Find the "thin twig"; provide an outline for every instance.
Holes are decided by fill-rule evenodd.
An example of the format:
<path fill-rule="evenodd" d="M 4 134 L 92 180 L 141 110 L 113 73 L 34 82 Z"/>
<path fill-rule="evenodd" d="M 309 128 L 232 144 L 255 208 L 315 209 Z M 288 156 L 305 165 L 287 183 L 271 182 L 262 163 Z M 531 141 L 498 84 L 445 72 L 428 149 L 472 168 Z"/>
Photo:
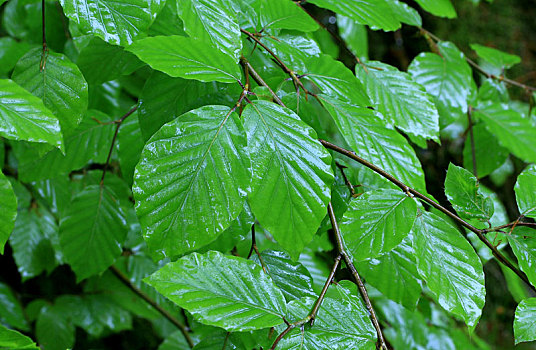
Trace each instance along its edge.
<path fill-rule="evenodd" d="M 472 111 L 472 107 L 470 105 L 467 112 L 468 124 L 468 128 L 471 146 L 472 163 L 474 176 L 478 179 L 477 164 L 476 158 L 475 143 L 474 135 L 473 130 Z"/>
<path fill-rule="evenodd" d="M 166 310 L 160 306 L 152 299 L 142 291 L 133 284 L 130 280 L 123 272 L 113 265 L 109 268 L 119 280 L 132 291 L 150 305 L 162 315 L 179 329 L 188 343 L 189 347 L 193 349 L 194 345 L 187 328 L 178 320 Z"/>
<path fill-rule="evenodd" d="M 40 64 L 40 71 L 44 70 L 46 66 L 46 62 L 48 55 L 48 48 L 46 38 L 46 15 L 45 10 L 46 4 L 46 0 L 42 0 L 42 54 Z"/>
<path fill-rule="evenodd" d="M 532 290 L 536 292 L 536 287 L 532 286 L 528 280 L 525 274 L 512 264 L 483 234 L 489 231 L 477 229 L 473 226 L 461 218 L 438 203 L 403 183 L 382 169 L 360 157 L 355 154 L 355 152 L 347 150 L 324 140 L 319 140 L 325 147 L 344 155 L 367 167 L 377 173 L 402 189 L 405 193 L 409 193 L 437 209 L 451 218 L 460 225 L 475 233 L 482 242 L 490 249 L 497 260 L 510 269 L 524 281 Z"/>
<path fill-rule="evenodd" d="M 241 57 L 241 61 L 240 59 L 241 64 L 247 67 L 248 71 L 255 81 L 261 86 L 263 86 L 267 88 L 271 94 L 275 102 L 280 105 L 286 107 L 282 101 L 281 100 L 270 87 L 262 78 L 257 72 L 251 65 L 247 59 L 243 57 Z"/>
<path fill-rule="evenodd" d="M 388 349 L 376 314 L 369 297 L 366 289 L 347 251 L 343 242 L 342 237 L 331 202 L 328 202 L 328 213 L 333 229 L 338 250 L 340 254 L 344 259 L 346 264 L 350 270 L 362 297 L 365 302 L 366 307 L 369 312 L 371 320 L 376 330 L 380 349 Z"/>
<path fill-rule="evenodd" d="M 254 251 L 258 257 L 261 264 L 262 270 L 263 268 L 264 273 L 268 274 L 268 271 L 265 263 L 264 260 L 261 255 L 256 244 L 256 239 L 255 224 L 253 224 L 251 228 L 251 232 L 252 242 L 250 250 L 248 254 L 247 259 L 250 259 L 251 256 Z"/>
<path fill-rule="evenodd" d="M 495 232 L 500 231 L 507 228 L 512 228 L 518 226 L 528 227 L 534 229 L 536 229 L 536 223 L 519 222 L 519 217 L 516 221 L 506 224 L 500 226 L 494 227 L 487 229 L 481 230 L 484 232 L 482 233 Z"/>
<path fill-rule="evenodd" d="M 344 170 L 346 167 L 343 165 L 337 162 L 336 161 L 336 165 L 339 169 L 341 173 L 346 186 L 347 186 L 350 192 L 351 196 L 352 197 L 356 197 L 356 195 L 354 187 L 347 177 Z"/>

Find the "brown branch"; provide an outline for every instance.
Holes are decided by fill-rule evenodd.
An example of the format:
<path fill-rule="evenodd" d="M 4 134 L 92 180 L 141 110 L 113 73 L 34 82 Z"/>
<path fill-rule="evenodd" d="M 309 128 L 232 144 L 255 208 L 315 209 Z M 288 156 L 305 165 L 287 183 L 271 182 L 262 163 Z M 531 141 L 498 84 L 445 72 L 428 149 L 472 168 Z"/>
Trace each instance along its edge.
<path fill-rule="evenodd" d="M 347 150 L 324 140 L 319 140 L 325 147 L 344 155 L 367 167 L 377 173 L 402 189 L 404 192 L 409 193 L 416 197 L 450 217 L 457 223 L 475 233 L 478 237 L 492 252 L 498 261 L 510 269 L 524 281 L 532 290 L 536 292 L 536 288 L 529 282 L 525 274 L 512 264 L 484 235 L 488 231 L 478 229 L 467 222 L 438 203 L 403 183 L 382 169 L 360 157 L 355 154 L 355 152 Z"/>
<path fill-rule="evenodd" d="M 194 348 L 194 344 L 191 338 L 187 328 L 178 320 L 166 310 L 159 305 L 152 299 L 141 290 L 134 285 L 130 280 L 123 272 L 113 265 L 109 268 L 114 274 L 124 285 L 150 305 L 169 321 L 179 329 L 185 338 L 190 348 Z"/>
<path fill-rule="evenodd" d="M 275 102 L 280 105 L 284 107 L 286 107 L 282 101 L 281 100 L 270 87 L 262 78 L 246 59 L 247 58 L 241 57 L 240 63 L 248 69 L 248 71 L 255 81 L 261 86 L 263 86 L 267 88 L 271 94 Z"/>
<path fill-rule="evenodd" d="M 344 259 L 346 264 L 350 270 L 362 297 L 365 302 L 366 307 L 369 312 L 369 315 L 377 333 L 379 349 L 386 350 L 387 346 L 378 319 L 371 302 L 366 289 L 347 251 L 343 242 L 342 237 L 331 202 L 328 202 L 328 213 L 333 229 L 338 250 L 340 254 Z"/>
<path fill-rule="evenodd" d="M 477 165 L 476 160 L 475 141 L 474 137 L 473 128 L 474 125 L 472 119 L 472 108 L 470 105 L 467 112 L 468 124 L 468 128 L 471 146 L 472 163 L 474 176 L 478 179 Z"/>
<path fill-rule="evenodd" d="M 349 190 L 352 198 L 358 196 L 356 195 L 354 187 L 347 177 L 344 170 L 346 167 L 343 165 L 337 162 L 336 161 L 336 165 L 339 169 L 341 173 L 346 186 Z"/>
<path fill-rule="evenodd" d="M 42 0 L 42 50 L 42 54 L 40 64 L 40 71 L 44 70 L 46 66 L 46 62 L 48 55 L 48 48 L 46 38 L 46 15 L 45 10 L 46 4 L 46 0 Z"/>
<path fill-rule="evenodd" d="M 500 231 L 507 228 L 512 228 L 517 226 L 528 227 L 536 230 L 536 223 L 521 222 L 517 222 L 519 221 L 519 219 L 515 221 L 510 223 L 495 227 L 487 229 L 482 230 L 483 233 L 494 232 Z"/>

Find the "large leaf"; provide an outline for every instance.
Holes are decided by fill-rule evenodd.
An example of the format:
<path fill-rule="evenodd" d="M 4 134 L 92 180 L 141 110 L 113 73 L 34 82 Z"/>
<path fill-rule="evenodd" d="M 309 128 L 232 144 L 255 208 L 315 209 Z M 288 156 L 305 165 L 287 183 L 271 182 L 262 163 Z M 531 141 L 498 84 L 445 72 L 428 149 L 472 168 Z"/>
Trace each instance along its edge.
<path fill-rule="evenodd" d="M 306 12 L 299 8 L 297 4 L 291 1 L 285 0 L 260 0 L 260 15 L 261 25 L 265 30 L 276 29 L 280 29 L 297 30 L 305 32 L 312 32 L 318 29 L 318 25 Z"/>
<path fill-rule="evenodd" d="M 63 140 L 58 119 L 54 116 L 50 110 L 46 108 L 41 99 L 35 96 L 11 80 L 5 79 L 0 79 L 0 135 L 8 139 L 17 140 L 24 140 L 32 142 L 47 143 L 59 148 L 63 148 Z"/>
<path fill-rule="evenodd" d="M 517 307 L 515 314 L 514 326 L 515 344 L 517 344 L 521 342 L 532 341 L 536 340 L 536 298 L 531 298 L 523 300 Z"/>
<path fill-rule="evenodd" d="M 151 37 L 140 40 L 128 47 L 128 51 L 132 52 L 142 60 L 148 64 L 153 68 L 161 71 L 173 77 L 180 77 L 188 79 L 194 79 L 207 82 L 216 81 L 227 83 L 233 83 L 240 79 L 241 74 L 239 68 L 234 59 L 217 49 L 198 39 L 189 38 L 180 36 L 159 36 L 155 37 Z"/>
<path fill-rule="evenodd" d="M 495 103 L 484 106 L 480 106 L 475 110 L 474 114 L 483 120 L 489 132 L 493 134 L 498 139 L 500 144 L 506 148 L 516 156 L 528 162 L 536 162 L 536 149 L 534 146 L 534 140 L 536 140 L 536 126 L 531 123 L 529 119 L 525 118 L 518 112 L 512 109 L 506 104 Z"/>
<path fill-rule="evenodd" d="M 456 18 L 456 12 L 450 0 L 416 0 L 417 3 L 425 10 L 437 16 L 451 18 Z"/>
<path fill-rule="evenodd" d="M 413 60 L 408 69 L 415 81 L 425 87 L 426 91 L 437 98 L 444 105 L 458 108 L 462 108 L 463 112 L 467 111 L 468 105 L 467 101 L 471 92 L 472 76 L 471 68 L 465 60 L 463 53 L 458 50 L 455 45 L 449 42 L 441 42 L 437 44 L 441 56 L 435 53 L 421 53 Z"/>
<path fill-rule="evenodd" d="M 493 202 L 490 197 L 485 197 L 479 188 L 477 179 L 466 169 L 456 166 L 450 163 L 445 181 L 445 193 L 448 199 L 451 203 L 458 214 L 462 217 L 468 219 L 478 219 L 485 222 L 490 220 L 493 214 L 494 209 Z"/>
<path fill-rule="evenodd" d="M 416 202 L 400 190 L 383 189 L 365 193 L 357 198 L 352 200 L 340 224 L 341 233 L 347 248 L 355 260 L 359 261 L 379 256 L 393 249 L 409 234 L 415 220 L 417 211 Z"/>
<path fill-rule="evenodd" d="M 401 25 L 391 8 L 388 2 L 390 0 L 349 0 L 345 1 L 331 0 L 310 0 L 310 2 L 320 7 L 326 8 L 333 11 L 344 15 L 351 18 L 360 24 L 368 25 L 373 29 L 382 29 L 386 31 L 393 31 L 398 29 Z"/>
<path fill-rule="evenodd" d="M 282 293 L 262 270 L 260 266 L 251 261 L 238 257 L 226 256 L 219 252 L 213 251 L 204 254 L 193 253 L 165 266 L 144 280 L 166 297 L 194 315 L 196 319 L 205 324 L 224 328 L 228 331 L 246 331 L 272 327 L 282 323 L 286 312 L 286 304 Z"/>
<path fill-rule="evenodd" d="M 88 103 L 88 86 L 78 67 L 65 56 L 57 53 L 49 52 L 46 58 L 46 63 L 42 71 L 40 68 L 40 62 L 42 58 L 42 49 L 36 47 L 20 59 L 15 68 L 12 77 L 15 82 L 43 100 L 44 104 L 59 120 L 62 131 L 65 134 L 75 129 L 80 122 L 84 113 L 86 112 Z"/>
<path fill-rule="evenodd" d="M 530 165 L 518 176 L 517 181 L 514 188 L 516 195 L 516 199 L 521 215 L 536 218 L 536 165 Z"/>
<path fill-rule="evenodd" d="M 32 339 L 16 331 L 7 328 L 0 324 L 0 349 L 4 349 L 21 350 L 25 349 L 32 350 L 39 350 L 40 348 L 34 343 Z"/>
<path fill-rule="evenodd" d="M 381 168 L 406 184 L 421 191 L 425 191 L 425 185 L 424 174 L 417 156 L 405 138 L 393 129 L 388 127 L 380 114 L 370 109 L 341 102 L 326 96 L 319 96 L 335 121 L 345 140 L 359 156 Z"/>
<path fill-rule="evenodd" d="M 52 350 L 69 349 L 75 344 L 75 328 L 70 319 L 57 307 L 47 305 L 42 308 L 36 321 L 35 332 L 40 346 L 45 350 Z"/>
<path fill-rule="evenodd" d="M 252 190 L 248 199 L 254 214 L 262 226 L 270 232 L 282 247 L 288 251 L 293 259 L 297 258 L 305 246 L 313 237 L 326 213 L 326 206 L 330 199 L 330 189 L 333 176 L 330 165 L 331 157 L 316 139 L 316 133 L 308 126 L 291 110 L 266 101 L 256 101 L 245 108 L 242 115 L 248 139 L 248 152 L 254 160 L 252 164 L 253 170 Z"/>
<path fill-rule="evenodd" d="M 532 285 L 536 286 L 536 238 L 534 235 L 534 230 L 530 228 L 517 228 L 509 235 L 507 235 L 508 241 L 514 253 L 518 260 L 519 267 L 527 276 Z"/>
<path fill-rule="evenodd" d="M 0 254 L 4 254 L 4 246 L 13 230 L 15 223 L 17 215 L 17 199 L 13 191 L 11 184 L 0 170 Z"/>
<path fill-rule="evenodd" d="M 124 0 L 120 1 L 112 0 L 59 0 L 67 17 L 78 24 L 81 31 L 94 34 L 111 44 L 126 46 L 132 43 L 139 34 L 147 30 L 155 18 L 158 12 L 165 2 L 161 0 Z"/>
<path fill-rule="evenodd" d="M 426 92 L 424 88 L 413 80 L 409 74 L 399 71 L 395 68 L 386 64 L 379 62 L 372 61 L 367 63 L 366 66 L 356 65 L 356 71 L 357 77 L 362 81 L 366 88 L 368 94 L 372 100 L 376 108 L 386 117 L 390 118 L 398 128 L 418 139 L 422 140 L 431 139 L 439 142 L 439 115 L 430 95 Z"/>
<path fill-rule="evenodd" d="M 417 258 L 417 266 L 419 273 L 423 278 L 441 306 L 447 310 L 461 317 L 469 327 L 473 327 L 480 317 L 485 300 L 484 276 L 482 263 L 470 244 L 460 233 L 456 228 L 446 221 L 432 213 L 424 212 L 416 220 L 413 232 L 414 236 L 413 243 Z"/>
<path fill-rule="evenodd" d="M 229 226 L 242 210 L 246 194 L 249 190 L 251 173 L 249 157 L 246 152 L 246 135 L 235 112 L 224 106 L 206 106 L 189 112 L 166 124 L 148 141 L 142 153 L 141 160 L 135 170 L 133 191 L 136 201 L 136 212 L 140 220 L 149 249 L 159 257 L 176 255 L 199 248 L 211 242 Z"/>
<path fill-rule="evenodd" d="M 240 38 L 240 28 L 236 18 L 236 13 L 232 8 L 228 0 L 181 0 L 177 2 L 178 13 L 183 22 L 185 32 L 191 37 L 199 40 L 207 45 L 211 45 L 227 55 L 233 58 L 235 62 L 238 62 L 242 46 L 242 42 Z"/>
<path fill-rule="evenodd" d="M 69 264 L 76 274 L 78 281 L 102 272 L 112 264 L 122 251 L 121 245 L 126 235 L 126 225 L 124 215 L 113 193 L 105 187 L 90 185 L 75 196 L 60 223 L 60 242 L 65 259 Z"/>

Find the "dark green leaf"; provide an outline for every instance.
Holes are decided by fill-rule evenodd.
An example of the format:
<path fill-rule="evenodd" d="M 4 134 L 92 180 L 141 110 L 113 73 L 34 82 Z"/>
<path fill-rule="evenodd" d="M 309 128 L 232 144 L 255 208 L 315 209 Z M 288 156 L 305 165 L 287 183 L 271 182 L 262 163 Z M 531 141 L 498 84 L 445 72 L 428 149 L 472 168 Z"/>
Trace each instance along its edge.
<path fill-rule="evenodd" d="M 252 191 L 248 199 L 254 214 L 262 226 L 267 229 L 284 249 L 288 251 L 293 259 L 297 258 L 305 246 L 313 237 L 326 213 L 326 207 L 330 197 L 330 189 L 333 178 L 330 155 L 316 139 L 316 133 L 308 126 L 291 110 L 266 101 L 256 101 L 244 108 L 243 117 L 248 140 L 248 152 L 255 160 L 252 165 L 253 169 Z"/>
<path fill-rule="evenodd" d="M 11 185 L 8 179 L 7 179 L 0 170 L 0 254 L 4 254 L 4 246 L 11 234 L 12 233 L 17 215 L 17 199 L 14 193 Z"/>
<path fill-rule="evenodd" d="M 484 124 L 480 123 L 472 127 L 474 138 L 476 163 L 477 167 L 477 173 L 480 178 L 487 176 L 502 165 L 508 157 L 509 151 L 500 145 L 498 140 L 491 134 L 487 130 Z M 473 169 L 472 153 L 470 135 L 465 140 L 463 152 L 463 164 L 465 169 Z"/>
<path fill-rule="evenodd" d="M 136 199 L 136 212 L 140 220 L 149 249 L 157 256 L 175 256 L 201 247 L 209 243 L 230 226 L 231 222 L 240 214 L 250 184 L 251 174 L 249 157 L 246 153 L 246 135 L 236 113 L 224 106 L 206 106 L 187 113 L 162 127 L 147 143 L 135 171 L 133 192 Z"/>
<path fill-rule="evenodd" d="M 536 298 L 530 298 L 524 300 L 520 303 L 516 309 L 515 316 L 514 325 L 515 345 L 521 342 L 532 341 L 536 340 Z"/>
<path fill-rule="evenodd" d="M 346 44 L 351 51 L 353 53 L 357 56 L 362 59 L 368 59 L 368 45 L 367 28 L 363 25 L 359 24 L 351 18 L 338 14 L 337 15 L 337 24 L 341 38 L 343 38 Z"/>
<path fill-rule="evenodd" d="M 143 138 L 142 135 L 138 120 L 138 113 L 136 113 L 123 122 L 118 134 L 118 154 L 120 162 L 122 177 L 131 185 L 133 181 L 133 176 L 136 164 L 139 162 L 140 156 L 144 146 Z"/>
<path fill-rule="evenodd" d="M 194 253 L 167 265 L 149 277 L 144 280 L 165 296 L 194 315 L 196 319 L 205 324 L 224 328 L 228 331 L 246 331 L 271 327 L 281 324 L 286 313 L 286 306 L 283 294 L 257 264 L 239 257 L 227 256 L 214 251 L 203 254 Z"/>
<path fill-rule="evenodd" d="M 73 347 L 75 340 L 75 327 L 66 316 L 61 309 L 47 305 L 42 308 L 36 323 L 36 336 L 41 347 L 45 350 L 63 350 Z"/>
<path fill-rule="evenodd" d="M 0 40 L 0 75 L 6 74 L 13 69 L 18 61 L 31 47 L 27 42 L 19 42 L 10 37 L 2 37 Z"/>
<path fill-rule="evenodd" d="M 181 331 L 176 331 L 173 333 L 165 339 L 163 343 L 158 347 L 158 350 L 186 350 L 190 349 L 190 347 L 184 336 Z"/>
<path fill-rule="evenodd" d="M 0 324 L 0 349 L 21 350 L 39 350 L 40 348 L 34 343 L 32 339 L 16 331 L 7 328 Z"/>
<path fill-rule="evenodd" d="M 21 302 L 17 298 L 9 286 L 5 284 L 0 282 L 0 324 L 6 324 L 17 329 L 25 331 L 29 331 L 30 329 L 27 321 L 25 318 Z"/>
<path fill-rule="evenodd" d="M 516 199 L 521 215 L 536 218 L 536 165 L 529 165 L 518 177 L 514 188 L 516 195 Z"/>

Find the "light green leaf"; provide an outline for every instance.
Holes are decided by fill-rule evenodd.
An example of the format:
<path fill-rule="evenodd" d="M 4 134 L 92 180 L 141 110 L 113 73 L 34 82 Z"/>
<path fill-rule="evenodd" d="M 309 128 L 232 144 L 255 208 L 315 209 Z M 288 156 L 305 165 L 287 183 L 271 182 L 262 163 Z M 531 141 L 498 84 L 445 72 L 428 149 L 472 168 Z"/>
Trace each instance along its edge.
<path fill-rule="evenodd" d="M 425 181 L 423 172 L 415 152 L 404 137 L 391 128 L 385 126 L 386 122 L 382 118 L 381 114 L 370 109 L 341 102 L 323 95 L 319 97 L 335 121 L 345 140 L 359 156 L 383 169 L 409 186 L 425 192 Z"/>
<path fill-rule="evenodd" d="M 312 32 L 318 30 L 318 24 L 304 11 L 294 2 L 286 0 L 260 0 L 260 9 L 259 9 L 262 28 L 270 30 L 271 29 L 281 29 L 296 30 L 306 32 Z"/>
<path fill-rule="evenodd" d="M 414 26 L 422 26 L 422 20 L 420 15 L 417 10 L 406 4 L 398 0 L 392 0 L 388 3 L 394 15 L 398 21 Z"/>
<path fill-rule="evenodd" d="M 515 342 L 516 345 L 521 342 L 532 341 L 536 340 L 536 298 L 530 298 L 524 300 L 517 306 L 515 314 L 514 326 L 514 330 Z"/>
<path fill-rule="evenodd" d="M 361 59 L 368 59 L 368 54 L 369 48 L 368 41 L 367 28 L 363 25 L 359 24 L 352 19 L 348 17 L 343 15 L 337 14 L 337 24 L 341 38 L 343 39 L 351 52 Z"/>
<path fill-rule="evenodd" d="M 476 51 L 477 55 L 494 66 L 501 69 L 507 69 L 521 62 L 521 58 L 516 55 L 509 54 L 493 48 L 476 44 L 470 44 L 471 48 Z"/>
<path fill-rule="evenodd" d="M 345 1 L 331 0 L 310 0 L 310 2 L 318 6 L 349 17 L 356 21 L 357 23 L 367 25 L 371 27 L 371 29 L 381 29 L 387 31 L 392 31 L 397 30 L 401 26 L 392 10 L 388 0 L 349 0 Z"/>
<path fill-rule="evenodd" d="M 282 252 L 271 250 L 261 252 L 261 256 L 266 267 L 267 272 L 273 280 L 275 285 L 280 288 L 287 301 L 289 301 L 307 296 L 313 297 L 314 298 L 318 296 L 314 293 L 312 285 L 312 278 L 306 268 L 299 263 L 293 262 L 288 255 Z M 261 266 L 258 255 L 253 255 L 253 260 Z"/>
<path fill-rule="evenodd" d="M 445 193 L 448 199 L 451 203 L 458 214 L 462 217 L 468 219 L 478 219 L 482 221 L 490 221 L 494 211 L 493 201 L 488 197 L 484 196 L 479 189 L 477 180 L 468 170 L 454 165 L 450 162 L 445 181 Z"/>
<path fill-rule="evenodd" d="M 417 258 L 417 266 L 419 273 L 425 281 L 441 306 L 447 310 L 461 317 L 469 327 L 475 326 L 481 315 L 485 300 L 484 276 L 482 263 L 470 244 L 453 225 L 432 213 L 424 212 L 417 219 L 413 230 L 414 238 L 413 244 Z"/>
<path fill-rule="evenodd" d="M 250 184 L 251 174 L 249 157 L 246 153 L 246 135 L 236 113 L 224 106 L 206 106 L 189 112 L 166 124 L 148 141 L 142 153 L 141 160 L 135 170 L 133 191 L 136 202 L 136 212 L 140 220 L 149 249 L 158 257 L 178 255 L 201 247 L 209 243 L 230 226 L 231 222 L 240 214 Z"/>
<path fill-rule="evenodd" d="M 75 342 L 75 327 L 61 310 L 53 306 L 46 305 L 41 310 L 36 323 L 36 336 L 41 347 L 45 350 L 62 350 L 71 348 Z"/>
<path fill-rule="evenodd" d="M 518 177 L 514 188 L 516 195 L 516 199 L 521 215 L 536 218 L 536 165 L 529 165 Z"/>
<path fill-rule="evenodd" d="M 0 254 L 4 254 L 4 247 L 13 230 L 17 214 L 17 199 L 13 191 L 11 184 L 4 174 L 0 170 Z"/>
<path fill-rule="evenodd" d="M 16 331 L 7 328 L 0 324 L 0 349 L 21 350 L 40 350 L 40 348 L 34 343 L 32 339 Z"/>
<path fill-rule="evenodd" d="M 426 91 L 437 98 L 440 102 L 446 106 L 461 108 L 465 112 L 468 107 L 468 99 L 471 93 L 472 79 L 472 72 L 470 67 L 466 61 L 462 52 L 457 49 L 455 45 L 449 42 L 439 42 L 437 46 L 442 56 L 434 53 L 421 53 L 413 60 L 408 69 L 415 81 L 425 87 Z"/>
<path fill-rule="evenodd" d="M 498 140 L 491 134 L 487 130 L 484 124 L 480 123 L 472 127 L 475 147 L 475 154 L 478 177 L 482 178 L 490 174 L 504 164 L 509 155 L 509 151 L 500 145 Z M 465 169 L 473 169 L 472 153 L 470 136 L 468 135 L 465 140 L 463 152 L 463 164 Z M 493 149 L 493 153 L 489 151 Z"/>
<path fill-rule="evenodd" d="M 417 270 L 416 265 L 415 251 L 411 245 L 412 240 L 412 236 L 407 236 L 397 247 L 383 255 L 376 258 L 356 263 L 356 267 L 359 272 L 366 280 L 370 284 L 379 290 L 385 296 L 411 310 L 415 309 L 421 293 L 421 287 Z"/>
<path fill-rule="evenodd" d="M 65 14 L 68 18 L 78 24 L 81 31 L 85 33 L 91 33 L 101 38 L 111 44 L 126 46 L 132 43 L 136 37 L 148 29 L 165 2 L 161 0 L 124 0 L 120 1 L 110 0 L 59 0 L 62 6 Z"/>
<path fill-rule="evenodd" d="M 180 35 L 187 36 L 184 30 L 184 26 L 182 21 L 179 17 L 178 12 L 177 0 L 167 0 L 165 5 L 159 13 L 157 17 L 149 29 L 148 36 L 169 35 Z"/>
<path fill-rule="evenodd" d="M 0 324 L 6 324 L 18 329 L 25 331 L 29 331 L 30 329 L 27 321 L 25 317 L 21 302 L 17 298 L 9 286 L 5 284 L 0 282 Z"/>
<path fill-rule="evenodd" d="M 450 0 L 416 0 L 417 3 L 425 10 L 439 17 L 454 18 L 457 16 L 456 12 Z"/>
<path fill-rule="evenodd" d="M 345 244 L 350 254 L 358 261 L 377 257 L 393 249 L 408 235 L 416 218 L 417 208 L 415 201 L 400 190 L 382 189 L 365 193 L 357 198 L 351 200 L 349 207 L 343 217 L 340 227 Z"/>
<path fill-rule="evenodd" d="M 536 140 L 536 126 L 531 123 L 529 119 L 525 118 L 519 113 L 512 109 L 506 104 L 493 103 L 485 106 L 481 106 L 477 109 L 475 109 L 474 114 L 483 120 L 489 132 L 493 134 L 498 139 L 500 144 L 506 148 L 516 156 L 528 162 L 536 162 L 536 149 L 534 146 L 534 140 Z"/>
<path fill-rule="evenodd" d="M 316 139 L 316 133 L 308 126 L 291 110 L 266 101 L 255 101 L 244 109 L 242 116 L 248 139 L 248 152 L 256 160 L 252 163 L 253 171 L 252 190 L 248 199 L 254 214 L 261 225 L 269 231 L 283 248 L 289 252 L 292 258 L 296 259 L 303 249 L 312 239 L 326 213 L 326 206 L 330 199 L 330 189 L 333 178 L 330 155 Z"/>
<path fill-rule="evenodd" d="M 534 229 L 521 227 L 515 229 L 510 235 L 506 235 L 514 254 L 517 258 L 520 269 L 526 274 L 528 279 L 532 285 L 536 286 L 536 238 L 534 235 Z"/>
<path fill-rule="evenodd" d="M 78 281 L 102 272 L 111 265 L 122 252 L 121 245 L 125 238 L 127 232 L 125 218 L 123 213 L 114 194 L 105 187 L 90 185 L 75 196 L 60 223 L 60 242 L 65 259 L 69 264 L 75 273 Z"/>
<path fill-rule="evenodd" d="M 233 83 L 240 79 L 241 75 L 239 67 L 233 59 L 219 50 L 200 40 L 196 39 L 179 36 L 159 36 L 142 39 L 138 41 L 126 49 L 132 52 L 142 60 L 147 63 L 153 68 L 161 71 L 173 77 L 181 77 L 187 79 L 194 79 L 207 82 L 217 81 L 227 83 Z"/>
<path fill-rule="evenodd" d="M 87 109 L 88 103 L 88 86 L 78 67 L 62 54 L 58 54 L 53 52 L 49 52 L 46 58 L 46 63 L 43 70 L 40 70 L 40 62 L 42 58 L 42 48 L 35 48 L 20 59 L 15 68 L 12 77 L 15 82 L 43 100 L 44 104 L 59 120 L 62 132 L 66 135 L 77 127 Z"/>
<path fill-rule="evenodd" d="M 17 140 L 24 140 L 32 142 L 44 143 L 48 143 L 63 150 L 63 140 L 58 119 L 54 116 L 50 110 L 46 108 L 41 99 L 35 96 L 11 80 L 5 79 L 0 79 L 0 135 L 8 139 Z"/>
<path fill-rule="evenodd" d="M 204 254 L 193 253 L 169 264 L 144 280 L 162 294 L 181 307 L 189 311 L 199 321 L 205 324 L 224 328 L 228 331 L 248 331 L 271 327 L 281 324 L 286 313 L 286 306 L 283 294 L 257 264 L 239 257 L 227 256 L 215 251 Z"/>
<path fill-rule="evenodd" d="M 183 22 L 185 32 L 192 38 L 197 39 L 205 45 L 211 46 L 228 56 L 233 58 L 235 63 L 237 63 L 240 55 L 240 51 L 242 47 L 242 42 L 240 36 L 240 28 L 236 18 L 236 13 L 232 8 L 228 0 L 181 0 L 177 2 L 178 15 Z"/>
<path fill-rule="evenodd" d="M 431 97 L 422 86 L 416 83 L 409 74 L 397 70 L 396 68 L 380 62 L 374 61 L 366 62 L 366 66 L 356 65 L 356 73 L 358 78 L 364 85 L 375 107 L 386 117 L 392 120 L 395 126 L 416 138 L 422 140 L 431 139 L 439 142 L 439 115 Z"/>

